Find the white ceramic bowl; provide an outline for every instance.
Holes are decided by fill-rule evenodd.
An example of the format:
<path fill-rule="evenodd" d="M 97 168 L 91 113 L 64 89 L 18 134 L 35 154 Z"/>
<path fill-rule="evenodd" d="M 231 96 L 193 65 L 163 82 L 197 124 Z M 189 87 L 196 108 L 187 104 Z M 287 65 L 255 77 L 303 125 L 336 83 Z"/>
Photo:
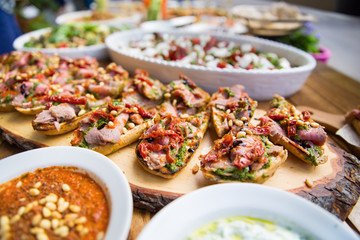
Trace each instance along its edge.
<path fill-rule="evenodd" d="M 52 55 L 56 53 L 57 54 L 62 57 L 79 58 L 87 56 L 93 57 L 99 59 L 104 59 L 108 57 L 108 53 L 105 44 L 100 44 L 89 46 L 80 47 L 74 48 L 32 48 L 24 47 L 24 44 L 32 38 L 37 38 L 51 31 L 51 28 L 46 28 L 34 31 L 22 35 L 15 39 L 13 43 L 13 47 L 17 50 L 30 52 L 31 51 L 39 51 L 48 54 Z"/>
<path fill-rule="evenodd" d="M 132 40 L 140 40 L 147 32 L 139 30 L 131 30 L 125 32 L 113 33 L 106 38 L 105 42 L 111 57 L 115 62 L 121 65 L 126 69 L 131 72 L 138 68 L 142 68 L 148 71 L 151 76 L 157 78 L 163 82 L 168 83 L 178 78 L 179 71 L 193 80 L 199 86 L 210 92 L 215 92 L 221 86 L 231 86 L 237 84 L 241 84 L 246 87 L 245 91 L 253 98 L 257 100 L 268 100 L 272 98 L 275 93 L 288 97 L 301 89 L 309 75 L 316 65 L 316 62 L 312 56 L 301 50 L 287 45 L 272 41 L 254 37 L 238 35 L 240 36 L 221 34 L 210 34 L 221 40 L 232 41 L 237 44 L 250 43 L 260 52 L 273 52 L 288 59 L 294 65 L 299 66 L 289 69 L 262 70 L 258 69 L 249 70 L 241 69 L 231 69 L 209 68 L 203 66 L 191 65 L 185 65 L 172 61 L 168 61 L 135 55 L 126 50 L 119 48 L 121 42 L 125 44 Z M 190 37 L 197 37 L 199 33 L 186 33 L 178 31 L 167 31 L 166 33 L 177 35 L 186 35 Z"/>
<path fill-rule="evenodd" d="M 175 240 L 185 240 L 192 232 L 205 224 L 210 223 L 220 218 L 238 216 L 245 216 L 254 217 L 275 222 L 290 227 L 296 231 L 304 231 L 315 239 L 343 239 L 352 240 L 359 239 L 352 230 L 333 215 L 313 203 L 294 194 L 281 190 L 257 184 L 243 183 L 231 183 L 227 184 L 221 184 L 205 187 L 185 195 L 170 203 L 154 216 L 137 238 L 137 240 L 149 240 L 151 239 L 164 240 L 170 239 Z"/>
<path fill-rule="evenodd" d="M 92 21 L 90 21 L 90 23 L 99 24 L 103 24 L 107 25 L 116 26 L 126 25 L 132 27 L 136 27 L 137 24 L 141 22 L 142 17 L 141 13 L 137 12 L 135 12 L 129 16 L 123 17 L 121 17 L 121 16 L 106 20 Z M 87 17 L 91 17 L 92 11 L 90 10 L 82 10 L 84 11 L 79 11 L 66 13 L 59 16 L 55 19 L 55 22 L 60 25 L 61 24 L 67 24 L 77 22 L 87 22 L 85 21 L 81 21 L 81 18 Z M 116 14 L 116 12 L 113 13 Z"/>
<path fill-rule="evenodd" d="M 114 239 L 119 240 L 125 240 L 128 235 L 131 223 L 133 208 L 132 194 L 128 183 L 122 171 L 108 158 L 96 152 L 89 150 L 80 148 L 63 146 L 61 147 L 47 147 L 23 152 L 0 160 L 0 184 L 7 182 L 27 172 L 32 172 L 39 168 L 55 166 L 72 166 L 77 167 L 80 171 L 84 171 L 102 187 L 107 197 L 110 209 L 110 221 L 106 232 L 105 239 L 110 240 Z"/>

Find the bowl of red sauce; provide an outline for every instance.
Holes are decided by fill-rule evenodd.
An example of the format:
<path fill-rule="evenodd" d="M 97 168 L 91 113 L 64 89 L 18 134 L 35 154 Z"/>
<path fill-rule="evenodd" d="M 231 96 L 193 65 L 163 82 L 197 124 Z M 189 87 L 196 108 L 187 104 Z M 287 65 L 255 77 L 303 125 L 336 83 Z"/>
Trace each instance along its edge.
<path fill-rule="evenodd" d="M 127 238 L 131 222 L 133 205 L 130 187 L 123 173 L 111 160 L 100 154 L 89 150 L 71 147 L 49 147 L 28 151 L 11 156 L 0 161 L 0 225 L 2 239 L 20 239 L 24 238 L 35 239 L 59 239 L 63 238 L 70 239 L 117 239 L 122 240 Z"/>

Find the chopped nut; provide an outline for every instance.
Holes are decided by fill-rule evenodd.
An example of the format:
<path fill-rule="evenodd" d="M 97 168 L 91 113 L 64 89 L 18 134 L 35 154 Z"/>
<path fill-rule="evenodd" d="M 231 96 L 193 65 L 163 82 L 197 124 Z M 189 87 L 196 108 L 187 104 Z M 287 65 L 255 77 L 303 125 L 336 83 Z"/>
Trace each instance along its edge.
<path fill-rule="evenodd" d="M 305 183 L 309 188 L 312 188 L 313 186 L 313 182 L 311 180 L 307 179 L 306 178 Z"/>
<path fill-rule="evenodd" d="M 80 212 L 81 209 L 80 206 L 74 205 L 70 205 L 69 208 L 72 212 L 76 213 Z"/>
<path fill-rule="evenodd" d="M 22 186 L 22 182 L 20 181 L 16 184 L 16 188 L 18 188 Z"/>
<path fill-rule="evenodd" d="M 34 188 L 38 188 L 43 184 L 41 182 L 37 182 L 36 184 L 35 182 Z"/>
<path fill-rule="evenodd" d="M 68 184 L 64 184 L 62 185 L 62 189 L 65 193 L 66 192 L 70 191 L 70 188 Z"/>
<path fill-rule="evenodd" d="M 40 222 L 39 226 L 42 228 L 46 229 L 50 229 L 51 225 L 51 224 L 50 220 L 46 219 L 42 219 Z"/>
<path fill-rule="evenodd" d="M 36 196 L 39 195 L 40 191 L 36 188 L 32 188 L 29 190 L 29 194 L 32 196 Z"/>
<path fill-rule="evenodd" d="M 197 164 L 195 164 L 192 169 L 192 173 L 195 174 L 199 171 L 199 165 Z"/>

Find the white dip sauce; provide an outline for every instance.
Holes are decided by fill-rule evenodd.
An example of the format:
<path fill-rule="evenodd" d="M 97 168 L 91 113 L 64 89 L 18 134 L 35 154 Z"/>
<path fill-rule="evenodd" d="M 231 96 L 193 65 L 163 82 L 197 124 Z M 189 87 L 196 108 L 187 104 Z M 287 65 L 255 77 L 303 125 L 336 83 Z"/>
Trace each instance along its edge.
<path fill-rule="evenodd" d="M 237 216 L 239 217 L 223 218 L 209 224 L 207 224 L 196 230 L 186 239 L 189 240 L 257 240 L 299 240 L 304 238 L 301 235 L 291 230 L 278 225 L 270 221 L 260 219 L 251 217 Z"/>

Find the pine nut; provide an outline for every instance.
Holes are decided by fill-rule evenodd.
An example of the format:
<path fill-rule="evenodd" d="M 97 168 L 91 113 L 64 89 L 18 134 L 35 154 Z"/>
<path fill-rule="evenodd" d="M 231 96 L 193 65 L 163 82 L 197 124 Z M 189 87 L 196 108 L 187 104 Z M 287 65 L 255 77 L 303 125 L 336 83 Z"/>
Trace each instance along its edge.
<path fill-rule="evenodd" d="M 69 202 L 62 202 L 60 205 L 58 202 L 58 208 L 57 209 L 60 213 L 65 211 L 69 206 Z"/>
<path fill-rule="evenodd" d="M 76 213 L 80 212 L 81 208 L 79 206 L 75 205 L 70 205 L 69 208 L 72 212 Z"/>
<path fill-rule="evenodd" d="M 75 223 L 78 224 L 82 224 L 86 223 L 87 219 L 85 216 L 83 216 L 75 220 Z"/>
<path fill-rule="evenodd" d="M 242 116 L 241 121 L 246 122 L 244 121 L 248 121 L 248 118 L 247 117 L 243 117 Z"/>
<path fill-rule="evenodd" d="M 37 240 L 48 240 L 49 239 L 47 235 L 44 233 L 40 233 L 36 235 Z"/>
<path fill-rule="evenodd" d="M 23 206 L 19 208 L 17 214 L 21 216 L 22 215 L 25 213 L 25 209 L 27 209 Z"/>
<path fill-rule="evenodd" d="M 103 233 L 105 232 L 99 232 L 97 235 L 96 240 L 102 240 L 103 239 L 105 234 Z"/>
<path fill-rule="evenodd" d="M 31 202 L 26 205 L 24 213 L 27 213 L 31 211 L 34 205 L 33 202 Z"/>
<path fill-rule="evenodd" d="M 52 224 L 52 228 L 55 229 L 59 226 L 59 220 L 57 219 L 52 219 L 51 224 Z"/>
<path fill-rule="evenodd" d="M 47 202 L 45 206 L 48 208 L 53 211 L 57 209 L 57 205 L 56 207 L 55 203 L 51 202 Z"/>
<path fill-rule="evenodd" d="M 47 198 L 45 198 L 47 202 L 57 202 L 58 198 L 58 196 L 56 194 L 52 193 L 51 193 L 47 196 L 45 197 Z"/>
<path fill-rule="evenodd" d="M 46 203 L 46 198 L 43 198 L 39 200 L 39 202 L 42 206 L 43 205 Z"/>
<path fill-rule="evenodd" d="M 229 120 L 228 123 L 228 124 L 231 128 L 233 125 L 233 120 Z"/>
<path fill-rule="evenodd" d="M 85 109 L 81 109 L 78 114 L 78 116 L 81 116 L 85 114 L 86 112 L 86 110 Z"/>
<path fill-rule="evenodd" d="M 60 227 L 56 229 L 55 229 L 54 233 L 59 236 L 61 237 L 65 237 L 68 236 L 69 232 L 69 228 L 66 226 L 62 226 Z"/>
<path fill-rule="evenodd" d="M 31 221 L 32 225 L 35 226 L 39 224 L 42 218 L 43 217 L 39 214 L 38 214 L 34 216 Z"/>
<path fill-rule="evenodd" d="M 20 220 L 21 216 L 17 214 L 13 216 L 10 221 L 10 224 L 13 224 Z"/>
<path fill-rule="evenodd" d="M 65 193 L 66 192 L 70 191 L 70 189 L 69 185 L 65 184 L 62 185 L 62 189 Z"/>
<path fill-rule="evenodd" d="M 110 127 L 113 127 L 114 125 L 115 124 L 111 121 L 109 121 L 107 125 Z M 65 190 L 64 189 L 64 191 L 65 191 Z"/>
<path fill-rule="evenodd" d="M 315 128 L 319 127 L 320 125 L 319 124 L 315 122 L 311 122 L 310 125 Z"/>
<path fill-rule="evenodd" d="M 65 221 L 74 221 L 77 217 L 78 215 L 75 213 L 68 213 L 70 214 L 66 214 L 65 217 Z"/>
<path fill-rule="evenodd" d="M 237 138 L 241 138 L 246 136 L 246 133 L 242 131 L 239 131 L 236 136 Z"/>
<path fill-rule="evenodd" d="M 171 94 L 169 93 L 165 93 L 164 96 L 166 98 L 170 98 L 171 96 Z"/>
<path fill-rule="evenodd" d="M 51 212 L 49 208 L 45 207 L 42 209 L 43 216 L 46 218 L 51 216 Z"/>
<path fill-rule="evenodd" d="M 118 114 L 119 113 L 115 110 L 113 110 L 109 113 L 114 116 Z"/>
<path fill-rule="evenodd" d="M 46 219 L 42 219 L 40 222 L 39 226 L 42 228 L 46 229 L 50 229 L 51 225 L 51 224 L 50 220 Z"/>
<path fill-rule="evenodd" d="M 4 215 L 5 216 L 1 216 L 0 221 L 0 226 L 2 226 L 10 223 L 10 220 L 8 216 Z"/>
<path fill-rule="evenodd" d="M 36 184 L 35 182 L 34 188 L 38 188 L 43 184 L 41 182 L 37 182 Z"/>
<path fill-rule="evenodd" d="M 57 211 L 53 211 L 51 214 L 52 218 L 61 219 L 62 217 L 61 213 L 60 213 Z"/>
<path fill-rule="evenodd" d="M 127 125 L 128 129 L 132 129 L 136 126 L 135 125 L 134 123 L 130 123 Z"/>
<path fill-rule="evenodd" d="M 29 193 L 31 196 L 35 196 L 39 195 L 40 191 L 39 190 L 35 188 L 31 188 L 29 191 Z"/>
<path fill-rule="evenodd" d="M 20 181 L 16 184 L 16 188 L 18 188 L 22 186 L 22 182 Z"/>

